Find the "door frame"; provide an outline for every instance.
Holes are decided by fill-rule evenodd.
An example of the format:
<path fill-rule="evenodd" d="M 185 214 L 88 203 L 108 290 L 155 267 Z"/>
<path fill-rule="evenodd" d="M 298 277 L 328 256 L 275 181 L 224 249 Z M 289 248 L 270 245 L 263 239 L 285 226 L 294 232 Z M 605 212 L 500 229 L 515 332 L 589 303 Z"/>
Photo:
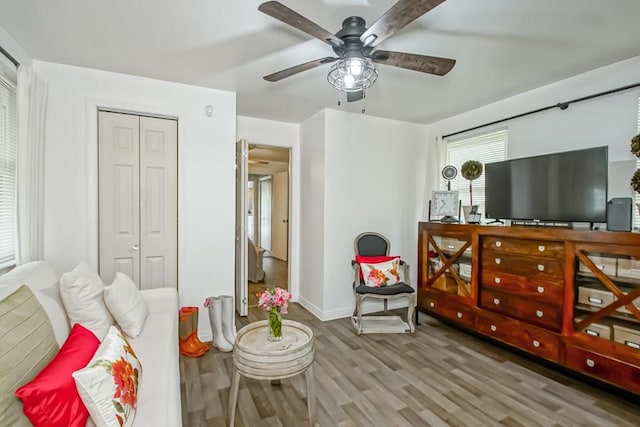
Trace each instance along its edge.
<path fill-rule="evenodd" d="M 288 167 L 289 175 L 289 196 L 288 211 L 289 215 L 288 232 L 288 291 L 293 294 L 292 301 L 297 302 L 300 296 L 299 294 L 300 286 L 299 282 L 300 254 L 299 250 L 300 246 L 300 175 L 299 161 L 300 157 L 298 144 L 293 144 L 283 143 L 279 141 L 269 141 L 253 138 L 246 138 L 249 145 L 257 145 L 272 148 L 285 148 L 289 149 L 289 163 Z M 245 225 L 248 217 L 246 210 L 244 214 Z M 245 283 L 248 292 L 248 283 Z M 239 134 L 236 138 L 240 139 Z"/>

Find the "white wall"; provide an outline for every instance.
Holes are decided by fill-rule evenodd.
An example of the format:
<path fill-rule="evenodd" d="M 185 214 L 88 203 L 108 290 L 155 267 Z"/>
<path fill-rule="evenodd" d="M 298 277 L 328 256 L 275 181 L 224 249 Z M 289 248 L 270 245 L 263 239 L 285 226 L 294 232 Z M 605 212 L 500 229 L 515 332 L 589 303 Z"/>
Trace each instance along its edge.
<path fill-rule="evenodd" d="M 324 247 L 325 223 L 324 219 L 325 155 L 325 111 L 322 110 L 301 124 L 300 129 L 300 194 L 301 206 L 300 213 L 301 217 L 300 238 L 300 303 L 317 317 L 323 319 L 323 289 L 325 285 L 324 274 Z"/>
<path fill-rule="evenodd" d="M 300 214 L 301 204 L 300 189 L 301 185 L 300 180 L 301 173 L 300 158 L 300 125 L 296 124 L 239 116 L 237 116 L 237 139 L 247 139 L 249 143 L 277 147 L 291 148 L 290 163 L 290 195 L 289 218 L 289 290 L 293 295 L 293 300 L 298 301 L 300 294 L 300 236 L 301 218 Z"/>
<path fill-rule="evenodd" d="M 377 231 L 388 237 L 392 245 L 391 253 L 400 255 L 412 266 L 411 275 L 414 284 L 417 270 L 417 223 L 421 215 L 428 144 L 425 143 L 424 126 L 420 125 L 327 109 L 304 122 L 301 126 L 302 204 L 301 275 L 301 303 L 322 320 L 350 316 L 355 304 L 351 285 L 353 273 L 350 262 L 354 257 L 354 238 L 363 231 Z"/>
<path fill-rule="evenodd" d="M 36 70 L 49 86 L 45 156 L 45 257 L 60 273 L 69 270 L 83 260 L 97 267 L 97 108 L 101 107 L 177 117 L 179 122 L 178 136 L 179 140 L 179 292 L 181 305 L 201 306 L 206 296 L 234 293 L 234 259 L 235 183 L 234 163 L 236 134 L 235 123 L 235 93 L 45 62 L 33 61 Z M 203 311 L 199 324 L 201 336 L 206 339 L 211 336 L 207 313 Z M 213 105 L 213 117 L 206 117 L 205 105 Z"/>
<path fill-rule="evenodd" d="M 508 158 L 515 158 L 605 145 L 609 145 L 609 161 L 624 166 L 627 170 L 630 161 L 635 159 L 629 151 L 630 138 L 637 133 L 638 96 L 639 88 L 574 104 L 564 111 L 557 108 L 511 121 L 498 126 L 509 126 Z M 640 57 L 635 57 L 530 91 L 426 126 L 430 141 L 434 141 L 436 137 L 543 107 L 640 82 Z M 628 183 L 629 176 L 625 179 L 616 172 L 616 165 L 610 165 L 610 196 L 629 196 L 633 194 Z M 429 181 L 430 188 L 443 186 L 432 176 Z M 437 159 L 432 158 L 432 167 L 440 169 Z"/>

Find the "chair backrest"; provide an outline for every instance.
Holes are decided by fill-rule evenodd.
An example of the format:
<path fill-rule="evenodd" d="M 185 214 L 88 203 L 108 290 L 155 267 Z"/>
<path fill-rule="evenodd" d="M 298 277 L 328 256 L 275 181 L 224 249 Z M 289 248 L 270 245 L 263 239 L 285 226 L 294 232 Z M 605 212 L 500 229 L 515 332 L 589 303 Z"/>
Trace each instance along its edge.
<path fill-rule="evenodd" d="M 381 234 L 373 232 L 364 232 L 356 237 L 354 243 L 355 254 L 362 256 L 389 256 L 390 244 L 388 239 Z"/>

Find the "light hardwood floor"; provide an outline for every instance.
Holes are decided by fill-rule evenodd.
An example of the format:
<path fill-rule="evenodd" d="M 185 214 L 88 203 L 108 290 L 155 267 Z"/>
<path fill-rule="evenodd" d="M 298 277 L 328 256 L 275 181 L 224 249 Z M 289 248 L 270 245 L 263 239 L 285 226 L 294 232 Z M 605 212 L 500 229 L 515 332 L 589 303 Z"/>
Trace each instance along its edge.
<path fill-rule="evenodd" d="M 457 330 L 421 313 L 415 334 L 375 334 L 356 336 L 348 318 L 322 323 L 298 304 L 292 304 L 288 318 L 302 322 L 313 329 L 316 341 L 315 381 L 317 399 L 317 421 L 320 426 L 634 426 L 640 425 L 640 408 L 637 402 L 626 400 Z M 232 353 L 221 353 L 215 348 L 196 360 L 181 356 L 182 406 L 184 427 L 209 426 L 223 426 L 226 414 L 232 366 Z M 235 426 L 307 426 L 304 376 L 283 380 L 280 386 L 273 386 L 267 381 L 255 381 L 242 377 Z M 253 307 L 247 318 L 238 319 L 238 328 L 249 322 L 266 318 L 259 308 Z"/>
<path fill-rule="evenodd" d="M 265 272 L 265 277 L 261 282 L 255 283 L 248 281 L 248 303 L 249 307 L 256 306 L 258 300 L 256 294 L 263 291 L 269 287 L 280 287 L 284 289 L 288 289 L 288 263 L 270 256 L 265 255 L 263 258 L 263 269 Z"/>

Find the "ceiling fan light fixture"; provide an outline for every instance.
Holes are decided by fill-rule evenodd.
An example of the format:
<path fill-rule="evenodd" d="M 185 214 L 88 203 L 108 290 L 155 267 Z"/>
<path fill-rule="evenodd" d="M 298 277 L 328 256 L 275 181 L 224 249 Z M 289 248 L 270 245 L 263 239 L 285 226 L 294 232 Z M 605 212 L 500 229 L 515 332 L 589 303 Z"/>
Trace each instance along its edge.
<path fill-rule="evenodd" d="M 373 63 L 370 59 L 357 56 L 350 57 L 341 59 L 330 68 L 327 78 L 330 84 L 338 90 L 348 92 L 357 92 L 371 87 L 375 82 L 378 76 L 378 73 Z"/>

